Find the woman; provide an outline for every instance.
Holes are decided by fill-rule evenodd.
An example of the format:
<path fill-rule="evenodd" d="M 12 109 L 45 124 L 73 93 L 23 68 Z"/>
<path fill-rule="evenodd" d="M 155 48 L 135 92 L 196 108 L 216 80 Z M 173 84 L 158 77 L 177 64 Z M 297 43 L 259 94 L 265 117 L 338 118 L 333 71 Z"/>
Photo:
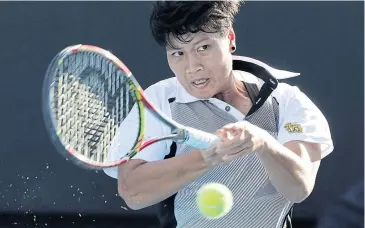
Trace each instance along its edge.
<path fill-rule="evenodd" d="M 150 22 L 153 36 L 157 42 L 166 49 L 168 64 L 175 76 L 159 82 L 149 87 L 146 92 L 153 102 L 168 116 L 182 124 L 219 135 L 223 140 L 207 150 L 192 149 L 185 145 L 176 146 L 170 142 L 160 142 L 142 151 L 131 161 L 119 167 L 105 170 L 108 175 L 118 179 L 118 189 L 121 196 L 130 208 L 136 210 L 162 202 L 163 217 L 176 218 L 176 224 L 164 226 L 169 227 L 228 227 L 263 228 L 282 227 L 286 217 L 294 203 L 302 202 L 312 192 L 321 159 L 334 150 L 327 121 L 320 111 L 298 88 L 281 82 L 273 92 L 261 79 L 266 73 L 277 78 L 283 78 L 295 75 L 289 72 L 276 70 L 256 60 L 244 57 L 232 56 L 236 49 L 236 37 L 233 27 L 234 17 L 239 12 L 240 1 L 205 1 L 199 2 L 159 1 L 154 6 Z M 195 204 L 196 191 L 203 185 L 212 182 L 219 182 L 230 188 L 233 193 L 234 202 L 232 210 L 223 218 L 216 220 L 208 220 L 201 215 Z M 166 134 L 170 130 L 150 119 L 146 127 L 146 137 Z M 121 157 L 123 153 L 123 142 L 119 141 L 111 156 Z M 252 72 L 257 78 L 243 71 L 252 68 Z M 176 156 L 164 159 L 171 153 Z M 131 129 L 124 126 L 120 130 Z M 254 70 L 262 67 L 267 70 Z"/>

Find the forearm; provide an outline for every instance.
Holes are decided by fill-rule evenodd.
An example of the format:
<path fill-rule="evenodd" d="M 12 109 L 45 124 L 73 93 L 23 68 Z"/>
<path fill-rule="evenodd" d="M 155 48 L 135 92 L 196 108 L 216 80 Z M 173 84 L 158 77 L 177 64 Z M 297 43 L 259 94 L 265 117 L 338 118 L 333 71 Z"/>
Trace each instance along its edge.
<path fill-rule="evenodd" d="M 257 153 L 259 158 L 264 166 L 274 187 L 286 198 L 291 201 L 297 203 L 302 201 L 310 194 L 313 189 L 314 184 L 313 175 L 313 166 L 308 154 L 304 153 L 297 154 L 279 143 L 273 137 L 265 145 L 263 149 Z"/>
<path fill-rule="evenodd" d="M 183 155 L 168 159 L 154 162 L 148 162 L 141 164 L 127 172 L 119 172 L 118 177 L 118 184 L 119 192 L 130 208 L 137 210 L 158 203 L 174 194 L 188 183 L 190 183 L 207 172 L 208 168 L 206 167 L 203 159 L 198 150 L 193 150 Z"/>

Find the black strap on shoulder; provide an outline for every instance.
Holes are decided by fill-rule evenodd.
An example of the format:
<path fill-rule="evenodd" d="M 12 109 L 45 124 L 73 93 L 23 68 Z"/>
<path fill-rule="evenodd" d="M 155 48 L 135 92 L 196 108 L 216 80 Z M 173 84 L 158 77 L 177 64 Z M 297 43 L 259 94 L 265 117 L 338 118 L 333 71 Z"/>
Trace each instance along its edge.
<path fill-rule="evenodd" d="M 256 84 L 252 83 L 249 83 L 243 82 L 244 86 L 245 86 L 249 96 L 252 103 L 256 103 L 255 102 L 259 94 L 259 90 Z M 275 97 L 272 97 L 272 101 L 275 103 L 276 103 L 274 107 L 274 112 L 276 127 L 276 129 L 278 129 L 279 119 L 279 114 L 278 110 L 277 105 L 280 105 Z"/>
<path fill-rule="evenodd" d="M 253 63 L 240 60 L 233 60 L 233 69 L 235 70 L 239 70 L 247 72 L 252 74 L 258 78 L 264 81 L 264 83 L 261 88 L 258 94 L 256 99 L 254 100 L 253 105 L 247 114 L 247 116 L 251 115 L 253 113 L 261 107 L 265 102 L 270 95 L 276 88 L 278 84 L 278 80 L 273 76 L 271 74 L 268 70 L 263 67 Z"/>

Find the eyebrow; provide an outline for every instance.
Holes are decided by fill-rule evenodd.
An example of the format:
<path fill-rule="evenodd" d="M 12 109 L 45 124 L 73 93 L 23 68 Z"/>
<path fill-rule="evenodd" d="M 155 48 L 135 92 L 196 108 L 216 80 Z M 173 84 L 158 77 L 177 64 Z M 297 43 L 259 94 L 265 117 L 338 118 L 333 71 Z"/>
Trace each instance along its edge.
<path fill-rule="evenodd" d="M 203 41 L 209 40 L 209 38 L 205 37 L 202 38 L 193 43 L 193 45 L 195 45 Z"/>
<path fill-rule="evenodd" d="M 168 45 L 167 47 L 166 45 L 166 50 L 169 51 L 175 50 L 179 50 L 182 48 L 175 48 Z"/>
<path fill-rule="evenodd" d="M 209 38 L 205 37 L 202 38 L 192 43 L 192 45 L 195 45 L 203 41 L 209 40 Z M 180 50 L 183 48 L 176 47 L 176 48 L 168 46 L 166 48 L 167 51 L 176 50 Z"/>

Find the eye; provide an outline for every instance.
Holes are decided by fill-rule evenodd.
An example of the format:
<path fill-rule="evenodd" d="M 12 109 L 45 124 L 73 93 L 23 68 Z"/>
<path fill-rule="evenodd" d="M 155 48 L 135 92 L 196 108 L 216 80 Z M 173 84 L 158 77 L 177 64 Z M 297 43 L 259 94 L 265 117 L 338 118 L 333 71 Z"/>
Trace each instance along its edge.
<path fill-rule="evenodd" d="M 176 51 L 178 52 L 174 52 L 170 55 L 177 57 L 184 55 L 183 54 L 183 52 L 181 51 Z"/>
<path fill-rule="evenodd" d="M 209 47 L 209 45 L 204 45 L 200 47 L 199 46 L 198 51 L 203 51 L 208 49 Z"/>

